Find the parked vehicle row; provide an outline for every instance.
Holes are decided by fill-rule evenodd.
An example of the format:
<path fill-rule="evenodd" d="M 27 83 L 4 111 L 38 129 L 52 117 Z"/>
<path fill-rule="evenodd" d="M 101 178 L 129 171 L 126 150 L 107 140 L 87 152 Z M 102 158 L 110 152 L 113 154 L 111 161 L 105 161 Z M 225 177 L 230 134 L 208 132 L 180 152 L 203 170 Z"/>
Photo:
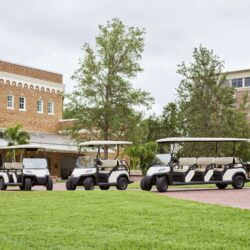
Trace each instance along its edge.
<path fill-rule="evenodd" d="M 160 146 L 167 144 L 167 148 L 171 151 L 167 153 L 157 153 L 153 163 L 149 168 L 145 176 L 141 180 L 140 185 L 142 190 L 150 191 L 154 185 L 159 192 L 166 192 L 169 185 L 189 185 L 214 184 L 220 189 L 224 189 L 230 184 L 236 189 L 240 189 L 244 187 L 245 183 L 250 181 L 250 169 L 249 164 L 241 160 L 235 156 L 235 144 L 241 142 L 247 142 L 249 139 L 233 138 L 192 138 L 164 138 L 157 141 Z M 129 175 L 129 163 L 123 159 L 117 159 L 120 154 L 120 147 L 132 144 L 131 142 L 125 141 L 88 141 L 79 144 L 79 153 L 74 170 L 69 177 L 66 183 L 66 190 L 76 190 L 77 186 L 83 186 L 85 190 L 93 190 L 96 185 L 102 190 L 108 190 L 111 186 L 115 186 L 119 190 L 126 190 L 128 185 L 132 182 Z M 30 191 L 33 186 L 40 185 L 44 186 L 48 190 L 53 190 L 53 182 L 49 172 L 46 156 L 46 149 L 32 145 L 18 145 L 20 146 L 1 147 L 3 163 L 0 167 L 0 190 L 6 190 L 8 186 L 17 186 L 22 190 Z M 184 143 L 215 143 L 216 147 L 216 151 L 212 157 L 197 156 L 181 157 L 177 159 L 175 151 L 181 148 L 177 146 Z M 232 156 L 222 157 L 218 157 L 218 143 L 233 143 L 234 149 Z M 117 153 L 113 160 L 107 159 L 103 159 L 105 147 L 116 147 Z M 94 149 L 97 153 L 95 157 L 89 157 L 86 153 L 86 147 Z"/>

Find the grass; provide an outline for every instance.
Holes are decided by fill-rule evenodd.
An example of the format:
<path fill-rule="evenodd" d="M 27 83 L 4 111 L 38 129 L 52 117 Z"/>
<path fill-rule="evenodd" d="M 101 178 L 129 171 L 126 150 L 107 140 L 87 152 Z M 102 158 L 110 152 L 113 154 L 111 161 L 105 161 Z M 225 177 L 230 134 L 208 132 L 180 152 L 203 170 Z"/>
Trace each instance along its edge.
<path fill-rule="evenodd" d="M 15 249 L 19 250 L 36 249 L 133 249 L 249 249 L 250 236 L 249 232 L 250 224 L 250 210 L 244 210 L 175 199 L 148 192 L 128 191 L 101 191 L 97 190 L 92 192 L 77 191 L 73 192 L 61 191 L 46 192 L 42 191 L 26 192 L 0 192 L 0 249 L 10 250 Z"/>

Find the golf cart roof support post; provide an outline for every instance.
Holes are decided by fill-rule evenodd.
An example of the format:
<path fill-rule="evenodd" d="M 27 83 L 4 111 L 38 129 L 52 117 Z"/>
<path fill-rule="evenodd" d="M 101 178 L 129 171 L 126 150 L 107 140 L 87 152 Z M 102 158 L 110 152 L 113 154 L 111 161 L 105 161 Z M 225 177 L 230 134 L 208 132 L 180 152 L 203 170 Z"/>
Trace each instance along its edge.
<path fill-rule="evenodd" d="M 175 145 L 177 144 L 173 143 L 173 145 L 171 153 L 171 159 L 172 159 L 175 148 Z"/>
<path fill-rule="evenodd" d="M 218 142 L 217 141 L 215 146 L 216 148 L 216 156 L 218 156 Z"/>
<path fill-rule="evenodd" d="M 117 156 L 116 154 L 115 159 L 117 159 L 119 155 L 119 152 L 120 148 L 118 144 L 117 147 Z"/>
<path fill-rule="evenodd" d="M 100 153 L 100 147 L 102 146 L 98 145 L 97 155 L 96 158 L 101 158 Z"/>
<path fill-rule="evenodd" d="M 235 155 L 236 149 L 236 144 L 237 143 L 233 142 L 233 157 Z"/>

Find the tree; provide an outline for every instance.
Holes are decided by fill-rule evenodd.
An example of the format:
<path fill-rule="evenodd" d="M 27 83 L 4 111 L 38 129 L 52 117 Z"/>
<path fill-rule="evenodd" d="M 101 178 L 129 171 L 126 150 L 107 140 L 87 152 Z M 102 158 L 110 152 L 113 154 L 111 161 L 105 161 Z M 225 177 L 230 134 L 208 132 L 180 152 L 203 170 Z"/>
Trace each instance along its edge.
<path fill-rule="evenodd" d="M 177 72 L 183 77 L 177 90 L 178 94 L 177 103 L 179 111 L 179 123 L 182 134 L 187 136 L 216 137 L 249 137 L 249 126 L 245 114 L 235 109 L 234 89 L 226 83 L 226 76 L 222 71 L 224 67 L 224 64 L 214 52 L 204 47 L 200 46 L 199 48 L 195 48 L 193 52 L 193 57 L 194 61 L 188 65 L 184 63 L 178 66 Z M 213 151 L 212 144 L 210 150 Z M 204 148 L 208 147 L 204 144 Z"/>
<path fill-rule="evenodd" d="M 10 146 L 11 146 L 23 144 L 28 144 L 30 139 L 29 133 L 25 131 L 21 131 L 22 125 L 18 124 L 14 127 L 8 128 L 4 130 L 5 131 L 1 133 L 1 137 L 7 141 L 9 147 Z"/>
<path fill-rule="evenodd" d="M 138 166 L 140 166 L 140 168 L 142 171 L 143 175 L 145 175 L 148 169 L 153 162 L 157 149 L 158 146 L 157 143 L 151 141 L 140 145 L 132 146 L 126 149 L 125 152 L 129 157 L 130 155 L 131 167 L 133 169 L 134 169 Z"/>
<path fill-rule="evenodd" d="M 73 93 L 68 96 L 69 100 L 67 107 L 68 117 L 73 117 L 78 119 L 77 129 L 87 129 L 91 134 L 92 138 L 101 138 L 105 140 L 113 139 L 128 138 L 129 134 L 137 129 L 143 113 L 134 109 L 142 106 L 150 109 L 153 99 L 148 92 L 133 88 L 131 81 L 143 70 L 138 63 L 141 59 L 144 46 L 144 39 L 145 31 L 134 27 L 127 27 L 118 19 L 114 19 L 108 22 L 106 26 L 99 25 L 99 34 L 96 38 L 95 50 L 88 44 L 83 45 L 84 58 L 80 61 L 78 71 L 77 69 L 72 78 L 78 82 Z M 107 156 L 107 149 L 104 154 Z"/>
<path fill-rule="evenodd" d="M 163 137 L 175 137 L 180 136 L 182 132 L 181 130 L 181 126 L 179 116 L 180 115 L 177 104 L 173 102 L 169 102 L 163 109 L 163 112 L 161 116 L 161 128 Z"/>
<path fill-rule="evenodd" d="M 24 144 L 28 144 L 30 139 L 29 133 L 25 131 L 21 131 L 22 125 L 18 124 L 14 127 L 8 128 L 4 130 L 4 131 L 0 133 L 0 138 L 2 138 L 7 141 L 8 145 L 8 146 L 12 146 Z M 7 155 L 7 157 L 13 158 L 13 161 L 17 160 L 16 159 L 16 153 L 14 149 L 13 154 L 10 151 Z"/>

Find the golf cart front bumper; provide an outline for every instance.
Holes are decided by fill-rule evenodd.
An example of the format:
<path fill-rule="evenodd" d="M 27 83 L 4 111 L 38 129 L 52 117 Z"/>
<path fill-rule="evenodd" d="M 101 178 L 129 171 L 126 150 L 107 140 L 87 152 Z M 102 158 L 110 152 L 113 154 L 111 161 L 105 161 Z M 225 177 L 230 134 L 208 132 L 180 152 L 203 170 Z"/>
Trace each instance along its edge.
<path fill-rule="evenodd" d="M 45 176 L 43 177 L 35 177 L 33 185 L 46 185 L 46 184 L 48 180 L 49 176 Z"/>

